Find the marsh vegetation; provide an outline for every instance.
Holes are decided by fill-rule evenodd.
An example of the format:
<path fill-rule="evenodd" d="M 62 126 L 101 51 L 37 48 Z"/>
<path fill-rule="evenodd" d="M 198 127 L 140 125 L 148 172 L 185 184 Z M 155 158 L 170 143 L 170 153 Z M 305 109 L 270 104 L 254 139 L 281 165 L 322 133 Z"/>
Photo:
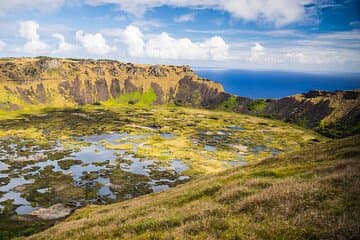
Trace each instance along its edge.
<path fill-rule="evenodd" d="M 44 109 L 34 113 L 25 112 L 2 117 L 0 124 L 0 202 L 1 214 L 0 229 L 3 236 L 25 235 L 45 228 L 57 218 L 62 218 L 75 209 L 91 204 L 106 204 L 125 200 L 149 193 L 162 191 L 203 175 L 216 173 L 234 166 L 252 164 L 261 160 L 284 152 L 297 150 L 308 145 L 313 145 L 326 139 L 310 131 L 277 121 L 225 112 L 165 106 L 142 107 L 138 106 L 94 106 L 77 108 L 59 109 Z M 10 221 L 15 222 L 9 230 L 8 226 Z"/>

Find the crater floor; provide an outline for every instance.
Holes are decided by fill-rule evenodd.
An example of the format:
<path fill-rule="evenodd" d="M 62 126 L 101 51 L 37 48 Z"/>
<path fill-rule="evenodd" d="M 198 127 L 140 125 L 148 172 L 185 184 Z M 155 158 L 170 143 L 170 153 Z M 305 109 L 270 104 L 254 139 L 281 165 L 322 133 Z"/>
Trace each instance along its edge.
<path fill-rule="evenodd" d="M 0 231 L 15 232 L 22 235 L 27 231 L 37 231 L 50 225 L 55 219 L 60 218 L 75 209 L 90 204 L 105 204 L 124 200 L 152 192 L 162 191 L 201 175 L 215 173 L 234 166 L 251 164 L 267 157 L 294 150 L 323 141 L 324 138 L 308 130 L 273 120 L 225 112 L 185 108 L 160 106 L 156 107 L 133 107 L 86 106 L 81 108 L 71 109 L 49 109 L 30 114 L 24 113 L 11 117 L 1 117 L 0 126 Z M 58 216 L 55 209 L 59 210 Z"/>

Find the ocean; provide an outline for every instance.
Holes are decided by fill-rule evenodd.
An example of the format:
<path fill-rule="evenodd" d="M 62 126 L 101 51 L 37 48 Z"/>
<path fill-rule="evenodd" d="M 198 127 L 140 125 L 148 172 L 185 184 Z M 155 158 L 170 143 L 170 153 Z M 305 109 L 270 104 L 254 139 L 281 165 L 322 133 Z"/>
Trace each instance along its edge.
<path fill-rule="evenodd" d="M 237 95 L 252 98 L 280 98 L 299 93 L 304 93 L 310 90 L 326 90 L 330 91 L 360 89 L 360 73 L 348 73 L 324 74 L 302 73 L 292 72 L 270 71 L 229 70 L 219 70 L 195 69 L 195 72 L 200 76 L 218 82 L 222 84 L 226 92 Z"/>

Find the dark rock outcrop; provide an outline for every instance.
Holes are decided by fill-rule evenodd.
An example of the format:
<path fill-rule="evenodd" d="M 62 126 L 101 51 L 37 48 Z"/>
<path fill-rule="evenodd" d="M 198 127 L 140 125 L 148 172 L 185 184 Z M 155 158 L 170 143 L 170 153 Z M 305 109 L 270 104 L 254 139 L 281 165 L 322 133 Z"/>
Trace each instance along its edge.
<path fill-rule="evenodd" d="M 119 72 L 115 66 L 111 66 L 108 71 L 110 75 L 115 77 L 116 76 L 120 73 Z"/>
<path fill-rule="evenodd" d="M 109 99 L 109 95 L 107 83 L 104 78 L 100 80 L 96 80 L 95 84 L 96 94 L 97 92 L 98 101 L 105 101 Z"/>
<path fill-rule="evenodd" d="M 46 103 L 47 98 L 45 89 L 43 83 L 39 83 L 38 85 L 37 83 L 36 95 L 37 100 L 41 103 Z"/>
<path fill-rule="evenodd" d="M 283 121 L 297 123 L 303 120 L 307 127 L 312 128 L 318 126 L 320 120 L 324 118 L 330 114 L 333 109 L 328 105 L 330 104 L 329 100 L 323 100 L 318 103 L 314 103 L 310 101 L 300 101 L 293 97 L 287 97 L 267 103 L 264 109 L 260 114 L 267 115 L 272 115 Z M 305 96 L 305 98 L 309 98 L 309 96 Z"/>
<path fill-rule="evenodd" d="M 111 83 L 110 92 L 112 97 L 115 98 L 121 95 L 120 81 L 117 79 L 113 79 Z"/>
<path fill-rule="evenodd" d="M 127 78 L 124 83 L 124 93 L 129 93 L 138 91 L 142 93 L 142 89 L 140 88 L 138 88 L 132 83 L 130 78 Z"/>
<path fill-rule="evenodd" d="M 40 68 L 42 71 L 46 71 L 50 69 L 60 68 L 61 66 L 61 62 L 59 60 L 50 58 L 46 58 L 44 59 L 40 59 L 37 63 Z"/>
<path fill-rule="evenodd" d="M 347 133 L 359 131 L 360 127 L 360 90 L 331 92 L 316 90 L 279 99 L 254 100 L 244 97 L 232 95 L 224 92 L 222 86 L 208 79 L 201 78 L 194 73 L 189 66 L 138 65 L 109 60 L 102 60 L 56 59 L 45 57 L 38 58 L 14 58 L 0 59 L 0 91 L 3 91 L 5 99 L 0 99 L 0 109 L 19 109 L 21 104 L 32 105 L 41 103 L 51 105 L 54 98 L 63 100 L 62 104 L 93 104 L 99 101 L 105 101 L 111 98 L 116 98 L 124 94 L 135 92 L 144 93 L 153 89 L 157 97 L 154 104 L 174 103 L 180 105 L 208 108 L 215 108 L 247 114 L 264 116 L 302 125 L 322 132 L 327 131 L 326 135 L 332 135 L 328 132 L 334 128 L 338 133 L 344 129 L 351 129 Z M 11 103 L 9 99 L 18 98 L 20 103 Z"/>
<path fill-rule="evenodd" d="M 169 72 L 166 68 L 162 68 L 162 67 L 158 65 L 153 65 L 155 66 L 150 66 L 149 71 L 149 75 L 157 77 L 163 77 L 167 76 L 168 71 Z"/>
<path fill-rule="evenodd" d="M 126 71 L 127 74 L 132 75 L 137 75 L 141 74 L 145 72 L 145 69 L 141 67 L 136 66 L 133 64 L 127 64 Z"/>
<path fill-rule="evenodd" d="M 165 102 L 165 97 L 161 87 L 159 84 L 153 82 L 152 81 L 151 86 L 155 93 L 157 97 L 157 98 L 154 103 L 155 104 L 164 104 Z"/>
<path fill-rule="evenodd" d="M 315 90 L 305 93 L 287 97 L 280 99 L 268 99 L 262 102 L 265 104 L 262 110 L 255 112 L 251 110 L 251 105 L 258 101 L 241 97 L 236 97 L 236 102 L 235 111 L 240 113 L 257 115 L 271 117 L 287 122 L 295 123 L 318 131 L 332 137 L 340 137 L 355 134 L 360 130 L 360 91 L 343 91 L 331 92 Z"/>
<path fill-rule="evenodd" d="M 218 92 L 218 88 L 213 88 L 208 85 L 202 81 L 195 81 L 191 76 L 187 76 L 179 81 L 174 98 L 175 104 L 182 105 L 200 106 L 207 108 L 214 108 L 222 102 L 227 100 L 230 95 L 222 92 Z"/>
<path fill-rule="evenodd" d="M 246 114 L 250 114 L 251 112 L 249 107 L 253 100 L 249 98 L 238 96 L 236 98 L 236 103 L 234 111 L 239 112 Z"/>
<path fill-rule="evenodd" d="M 102 67 L 98 66 L 94 67 L 93 66 L 92 70 L 95 74 L 103 76 L 104 74 L 105 76 L 105 73 Z"/>

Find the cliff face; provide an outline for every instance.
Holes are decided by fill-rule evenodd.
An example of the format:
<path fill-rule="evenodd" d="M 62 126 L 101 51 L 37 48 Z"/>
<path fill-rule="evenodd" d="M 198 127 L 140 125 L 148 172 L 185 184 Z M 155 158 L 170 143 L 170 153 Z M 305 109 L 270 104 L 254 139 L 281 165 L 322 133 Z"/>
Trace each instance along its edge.
<path fill-rule="evenodd" d="M 0 108 L 10 110 L 19 109 L 25 106 L 41 104 L 58 106 L 92 104 L 135 92 L 141 94 L 152 91 L 156 94 L 157 98 L 154 104 L 161 104 L 169 102 L 175 99 L 185 103 L 187 96 L 183 95 L 184 88 L 189 87 L 198 93 L 198 101 L 190 103 L 197 106 L 207 105 L 207 101 L 222 93 L 224 88 L 219 84 L 199 78 L 188 66 L 142 65 L 106 60 L 84 60 L 41 58 L 14 58 L 10 59 L 0 59 Z M 192 85 L 187 86 L 187 82 Z"/>
<path fill-rule="evenodd" d="M 360 91 L 355 90 L 351 91 L 339 91 L 335 92 L 319 91 L 310 91 L 304 94 L 299 94 L 279 99 L 255 100 L 241 97 L 237 97 L 236 102 L 235 111 L 248 114 L 252 114 L 271 117 L 284 121 L 298 124 L 318 131 L 326 135 L 334 137 L 341 137 L 360 133 Z"/>
<path fill-rule="evenodd" d="M 211 108 L 276 118 L 283 121 L 300 124 L 305 127 L 317 130 L 326 135 L 340 137 L 360 133 L 360 91 L 340 91 L 336 92 L 316 91 L 311 91 L 305 94 L 300 94 L 279 99 L 255 100 L 238 96 L 233 96 L 225 92 L 220 84 L 199 77 L 187 66 L 151 65 L 138 65 L 108 60 L 89 60 L 38 58 L 11 58 L 9 59 L 0 59 L 0 110 L 15 110 L 35 105 L 54 106 L 69 106 L 89 104 L 93 104 L 111 99 L 125 98 L 135 93 L 139 96 L 151 92 L 155 99 L 151 100 L 152 104 L 160 104 L 173 103 L 177 105 Z M 133 103 L 137 100 L 133 99 L 127 103 Z"/>

